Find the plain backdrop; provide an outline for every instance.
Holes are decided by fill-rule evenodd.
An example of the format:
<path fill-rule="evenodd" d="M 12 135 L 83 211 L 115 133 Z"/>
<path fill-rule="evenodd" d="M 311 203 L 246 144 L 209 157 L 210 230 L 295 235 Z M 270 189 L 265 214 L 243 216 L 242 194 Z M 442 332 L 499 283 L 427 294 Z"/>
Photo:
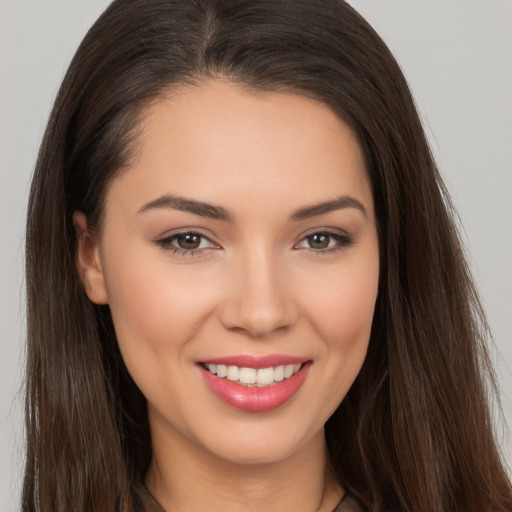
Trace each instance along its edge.
<path fill-rule="evenodd" d="M 503 409 L 508 422 L 512 425 L 512 57 L 512 0 L 352 0 L 352 4 L 364 15 L 390 46 L 409 80 L 435 156 L 460 214 L 461 224 L 474 274 L 484 302 L 495 339 L 492 351 L 499 379 Z M 109 2 L 105 0 L 0 0 L 0 378 L 0 512 L 18 510 L 23 455 L 22 386 L 24 340 L 23 233 L 28 186 L 42 134 L 54 96 L 76 47 L 88 28 Z M 509 465 L 512 461 L 510 436 L 498 414 L 496 423 L 499 439 Z"/>

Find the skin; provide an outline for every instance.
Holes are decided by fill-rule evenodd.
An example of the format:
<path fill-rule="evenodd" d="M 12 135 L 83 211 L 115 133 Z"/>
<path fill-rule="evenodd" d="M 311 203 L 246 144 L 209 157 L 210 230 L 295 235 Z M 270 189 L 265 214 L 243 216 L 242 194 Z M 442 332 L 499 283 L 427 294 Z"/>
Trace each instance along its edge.
<path fill-rule="evenodd" d="M 142 124 L 137 159 L 107 190 L 104 226 L 99 234 L 89 233 L 85 216 L 77 211 L 74 219 L 80 234 L 78 262 L 90 300 L 110 306 L 124 362 L 147 399 L 154 453 L 145 484 L 167 511 L 213 510 L 331 511 L 344 493 L 328 472 L 323 426 L 344 397 L 359 372 L 366 355 L 378 286 L 379 252 L 372 193 L 359 145 L 348 127 L 325 105 L 298 95 L 249 91 L 226 81 L 217 80 L 186 88 L 148 107 Z M 198 361 L 236 354 L 264 355 L 279 354 L 306 357 L 313 362 L 303 385 L 286 404 L 267 412 L 245 412 L 225 404 L 206 386 L 198 368 Z M 225 208 L 231 220 L 219 220 L 165 206 L 143 208 L 167 193 Z M 357 201 L 328 212 L 291 221 L 296 211 L 344 196 Z M 208 238 L 200 238 L 200 251 L 188 254 L 174 252 L 180 245 L 175 232 L 196 232 Z M 329 232 L 319 247 L 310 235 Z"/>

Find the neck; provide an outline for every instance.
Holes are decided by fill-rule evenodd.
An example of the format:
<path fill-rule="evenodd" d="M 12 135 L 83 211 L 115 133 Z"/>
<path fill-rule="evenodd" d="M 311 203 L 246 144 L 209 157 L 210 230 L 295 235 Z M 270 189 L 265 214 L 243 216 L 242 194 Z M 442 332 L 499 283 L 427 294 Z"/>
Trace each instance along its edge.
<path fill-rule="evenodd" d="M 153 439 L 153 459 L 146 478 L 146 484 L 149 490 L 166 511 L 187 512 L 207 509 L 211 512 L 259 511 L 274 512 L 289 510 L 300 512 L 331 512 L 343 495 L 343 490 L 329 471 L 323 430 L 302 447 L 285 459 L 261 464 L 240 464 L 225 460 L 203 450 L 183 438 L 160 443 L 157 437 Z"/>

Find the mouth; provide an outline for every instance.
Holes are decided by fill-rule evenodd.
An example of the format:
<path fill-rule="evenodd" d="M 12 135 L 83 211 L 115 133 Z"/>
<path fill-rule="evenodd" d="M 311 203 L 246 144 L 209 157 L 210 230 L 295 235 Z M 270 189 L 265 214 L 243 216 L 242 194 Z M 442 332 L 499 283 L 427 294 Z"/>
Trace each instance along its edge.
<path fill-rule="evenodd" d="M 312 361 L 307 359 L 277 357 L 255 358 L 245 356 L 236 358 L 222 359 L 198 363 L 198 368 L 208 388 L 225 403 L 234 408 L 248 412 L 261 412 L 273 410 L 287 403 L 301 388 L 307 376 L 312 365 Z"/>
<path fill-rule="evenodd" d="M 207 363 L 202 366 L 212 374 L 237 384 L 249 387 L 263 387 L 272 385 L 290 378 L 296 374 L 305 363 L 301 364 L 294 364 L 280 365 L 273 367 L 272 366 L 263 368 L 241 367 L 233 365 L 228 365 L 211 363 Z"/>

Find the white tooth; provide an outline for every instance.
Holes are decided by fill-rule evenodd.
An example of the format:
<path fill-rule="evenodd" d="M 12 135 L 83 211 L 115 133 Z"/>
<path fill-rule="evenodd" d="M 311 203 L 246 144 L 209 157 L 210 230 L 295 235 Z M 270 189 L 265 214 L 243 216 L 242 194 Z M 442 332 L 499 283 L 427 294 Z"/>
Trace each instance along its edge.
<path fill-rule="evenodd" d="M 299 370 L 301 366 L 301 364 L 296 364 L 292 366 L 294 367 L 293 374 L 296 374 Z"/>
<path fill-rule="evenodd" d="M 220 377 L 225 378 L 227 375 L 227 366 L 218 364 L 217 367 L 217 375 Z"/>
<path fill-rule="evenodd" d="M 239 379 L 239 367 L 235 366 L 228 366 L 227 369 L 227 379 L 231 381 L 238 381 Z"/>
<path fill-rule="evenodd" d="M 239 377 L 240 383 L 245 384 L 254 384 L 256 381 L 256 373 L 257 373 L 256 369 L 252 368 L 242 367 L 239 371 Z"/>
<path fill-rule="evenodd" d="M 215 364 L 206 364 L 206 366 L 208 369 L 212 374 L 216 374 L 217 372 L 217 365 Z"/>
<path fill-rule="evenodd" d="M 256 383 L 259 385 L 268 385 L 273 383 L 274 382 L 275 374 L 274 368 L 271 367 L 267 368 L 257 369 Z"/>
<path fill-rule="evenodd" d="M 284 380 L 285 376 L 285 367 L 282 365 L 278 366 L 274 369 L 274 380 L 277 382 Z"/>
<path fill-rule="evenodd" d="M 291 377 L 293 374 L 294 369 L 294 365 L 290 364 L 291 365 L 286 365 L 284 369 L 284 377 L 285 379 Z"/>

